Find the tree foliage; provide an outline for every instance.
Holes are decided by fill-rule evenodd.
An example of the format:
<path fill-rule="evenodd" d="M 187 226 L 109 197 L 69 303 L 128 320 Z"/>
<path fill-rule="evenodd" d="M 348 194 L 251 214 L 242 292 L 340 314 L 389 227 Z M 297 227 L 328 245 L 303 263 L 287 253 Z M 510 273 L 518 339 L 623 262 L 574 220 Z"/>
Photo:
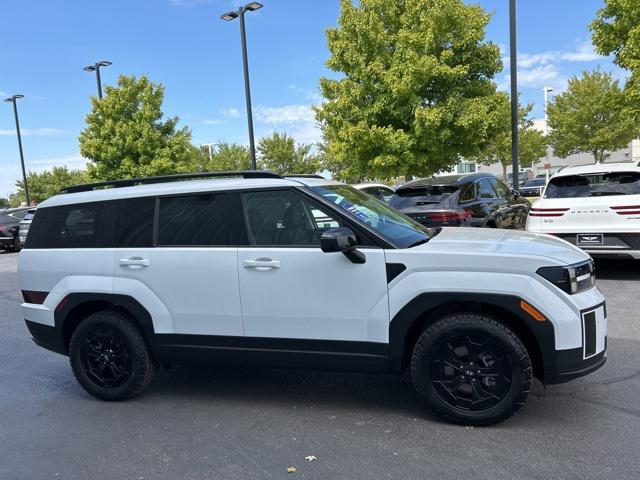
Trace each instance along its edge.
<path fill-rule="evenodd" d="M 6 208 L 10 206 L 9 199 L 4 198 L 0 197 L 0 209 L 2 209 Z"/>
<path fill-rule="evenodd" d="M 224 171 L 245 170 L 250 169 L 251 165 L 249 150 L 246 146 L 233 143 L 219 142 L 212 149 L 210 154 L 207 148 L 201 158 L 201 166 L 199 169 L 203 171 Z"/>
<path fill-rule="evenodd" d="M 605 6 L 599 10 L 596 18 L 590 25 L 593 42 L 598 52 L 603 55 L 613 55 L 615 64 L 630 71 L 631 75 L 625 86 L 626 106 L 635 116 L 638 127 L 637 133 L 640 132 L 640 2 L 636 0 L 605 0 Z"/>
<path fill-rule="evenodd" d="M 146 77 L 120 76 L 116 86 L 107 86 L 105 90 L 106 94 L 103 99 L 92 98 L 92 110 L 86 117 L 87 127 L 80 133 L 79 142 L 82 155 L 93 160 L 88 165 L 88 175 L 90 179 L 101 180 L 190 172 L 193 168 L 194 159 L 199 155 L 197 148 L 190 144 L 191 134 L 188 128 L 177 129 L 178 117 L 163 119 L 162 105 L 164 97 L 164 86 L 152 82 Z"/>
<path fill-rule="evenodd" d="M 258 145 L 258 151 L 260 155 L 260 167 L 273 171 L 280 174 L 295 174 L 316 173 L 319 169 L 319 163 L 316 157 L 312 153 L 312 146 L 307 144 L 296 144 L 294 138 L 284 133 L 276 132 L 269 136 L 261 138 Z"/>
<path fill-rule="evenodd" d="M 624 147 L 632 140 L 636 131 L 636 126 L 631 115 L 625 107 L 625 97 L 617 81 L 613 80 L 610 74 L 597 70 L 583 73 L 581 77 L 570 78 L 567 91 L 555 97 L 548 107 L 550 134 L 550 142 L 558 156 L 563 157 L 577 153 L 591 153 L 596 162 L 602 162 L 614 151 Z"/>
<path fill-rule="evenodd" d="M 32 204 L 37 204 L 55 195 L 65 188 L 74 185 L 80 184 L 86 182 L 86 172 L 78 170 L 71 170 L 64 166 L 57 166 L 39 173 L 33 172 L 29 172 L 27 176 L 30 198 Z M 16 183 L 17 190 L 10 196 L 10 202 L 12 206 L 18 206 L 25 201 L 24 184 L 23 180 L 18 180 Z"/>
<path fill-rule="evenodd" d="M 505 97 L 497 92 L 492 77 L 503 68 L 497 44 L 485 41 L 485 28 L 491 16 L 479 6 L 466 4 L 461 0 L 360 0 L 357 7 L 349 0 L 342 0 L 338 27 L 327 30 L 328 47 L 331 53 L 327 66 L 332 70 L 343 74 L 340 79 L 320 78 L 320 89 L 326 101 L 315 110 L 327 141 L 327 165 L 337 177 L 349 180 L 378 177 L 389 178 L 399 175 L 427 175 L 450 168 L 458 162 L 460 157 L 473 157 L 488 144 L 498 130 L 500 119 L 497 113 L 504 105 Z"/>
<path fill-rule="evenodd" d="M 529 167 L 545 154 L 547 146 L 547 139 L 543 133 L 534 128 L 534 122 L 529 116 L 534 105 L 530 104 L 523 106 L 518 102 L 518 110 L 519 126 L 518 130 L 519 140 L 519 163 L 521 167 Z M 501 111 L 501 127 L 498 135 L 494 138 L 477 158 L 480 163 L 487 165 L 499 162 L 503 168 L 503 177 L 507 178 L 507 169 L 512 165 L 511 148 L 511 114 L 508 102 Z"/>

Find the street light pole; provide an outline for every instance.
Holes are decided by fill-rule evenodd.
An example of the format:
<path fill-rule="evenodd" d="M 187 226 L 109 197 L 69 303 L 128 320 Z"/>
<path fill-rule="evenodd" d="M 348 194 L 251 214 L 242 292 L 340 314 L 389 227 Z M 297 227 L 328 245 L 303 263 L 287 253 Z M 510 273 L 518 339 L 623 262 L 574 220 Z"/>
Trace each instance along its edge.
<path fill-rule="evenodd" d="M 101 79 L 100 74 L 100 68 L 103 67 L 110 66 L 113 62 L 105 61 L 99 61 L 92 65 L 87 66 L 83 68 L 84 71 L 91 72 L 96 71 L 96 79 L 98 95 L 98 98 L 101 99 L 103 98 L 102 91 Z"/>
<path fill-rule="evenodd" d="M 546 153 L 546 165 L 550 165 L 550 146 L 548 143 L 549 128 L 548 125 L 548 96 L 549 92 L 553 91 L 553 87 L 545 86 L 543 90 L 544 94 L 544 113 L 545 131 L 545 135 L 547 140 Z M 548 183 L 549 175 L 549 169 L 545 167 L 546 180 Z"/>
<path fill-rule="evenodd" d="M 17 94 L 12 96 L 5 99 L 5 102 L 11 102 L 13 106 L 15 122 L 21 165 L 26 202 L 27 206 L 31 205 L 30 204 L 30 198 L 29 194 L 27 178 L 24 159 L 19 120 L 16 100 L 24 97 L 24 95 Z"/>
<path fill-rule="evenodd" d="M 518 136 L 518 103 L 517 80 L 517 58 L 516 35 L 516 0 L 509 0 L 510 38 L 510 54 L 511 98 L 511 123 L 512 143 L 511 148 L 513 180 L 513 188 L 518 191 L 519 185 Z"/>
<path fill-rule="evenodd" d="M 229 21 L 239 17 L 240 23 L 241 43 L 242 47 L 243 65 L 245 89 L 246 106 L 247 114 L 251 168 L 257 170 L 256 162 L 255 143 L 254 136 L 252 112 L 249 74 L 247 49 L 246 40 L 245 21 L 244 16 L 247 11 L 256 11 L 264 6 L 257 2 L 252 2 L 244 6 L 239 7 L 237 12 L 233 11 L 225 13 L 220 17 L 224 20 Z"/>

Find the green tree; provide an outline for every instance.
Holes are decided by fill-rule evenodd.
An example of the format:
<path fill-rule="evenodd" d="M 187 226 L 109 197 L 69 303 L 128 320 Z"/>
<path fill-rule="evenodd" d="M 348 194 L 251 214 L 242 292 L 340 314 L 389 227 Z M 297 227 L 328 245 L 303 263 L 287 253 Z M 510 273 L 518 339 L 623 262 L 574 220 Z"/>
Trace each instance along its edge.
<path fill-rule="evenodd" d="M 27 179 L 29 189 L 31 204 L 37 204 L 55 195 L 65 188 L 74 185 L 85 183 L 87 179 L 86 172 L 78 170 L 71 170 L 64 166 L 57 166 L 39 173 L 33 172 L 28 172 Z M 21 179 L 16 182 L 16 191 L 11 195 L 10 200 L 13 206 L 18 206 L 25 200 L 24 187 L 24 183 Z"/>
<path fill-rule="evenodd" d="M 569 80 L 568 90 L 555 97 L 548 107 L 550 133 L 549 140 L 558 156 L 563 157 L 577 153 L 591 153 L 596 162 L 602 162 L 614 151 L 624 147 L 632 140 L 637 130 L 633 118 L 625 108 L 625 97 L 617 81 L 613 80 L 610 74 L 597 70 L 583 73 L 581 77 L 575 76 Z"/>
<path fill-rule="evenodd" d="M 326 66 L 342 74 L 340 79 L 320 78 L 320 88 L 326 102 L 316 108 L 316 116 L 322 127 L 327 143 L 327 165 L 336 176 L 348 180 L 432 174 L 455 165 L 461 157 L 474 157 L 487 145 L 499 130 L 499 112 L 505 101 L 504 95 L 497 93 L 492 77 L 503 68 L 497 44 L 485 41 L 485 28 L 491 16 L 479 6 L 466 4 L 461 0 L 360 0 L 357 7 L 349 0 L 342 0 L 338 27 L 327 30 L 328 47 L 331 54 Z"/>
<path fill-rule="evenodd" d="M 120 76 L 116 87 L 107 86 L 105 90 L 106 94 L 103 99 L 92 98 L 92 110 L 86 117 L 87 127 L 80 133 L 79 142 L 82 155 L 93 160 L 88 165 L 88 177 L 95 180 L 140 177 L 177 173 L 185 173 L 193 170 L 195 159 L 200 155 L 199 150 L 190 143 L 191 134 L 188 128 L 177 129 L 178 117 L 163 119 L 162 105 L 164 97 L 164 86 L 152 82 L 146 77 Z"/>
<path fill-rule="evenodd" d="M 202 164 L 199 170 L 208 171 L 225 171 L 246 170 L 251 168 L 250 156 L 248 147 L 233 143 L 219 142 L 213 148 L 211 154 L 206 150 L 201 160 Z"/>
<path fill-rule="evenodd" d="M 3 209 L 9 207 L 9 200 L 5 198 L 0 198 L 0 209 Z"/>
<path fill-rule="evenodd" d="M 605 0 L 605 6 L 598 11 L 596 19 L 589 25 L 592 32 L 592 39 L 596 49 L 602 55 L 613 55 L 615 64 L 630 71 L 631 75 L 624 86 L 626 97 L 626 106 L 636 118 L 637 126 L 637 134 L 640 130 L 640 2 L 636 0 Z"/>
<path fill-rule="evenodd" d="M 529 116 L 533 107 L 532 103 L 522 107 L 519 102 L 518 109 L 519 126 L 518 130 L 519 138 L 519 163 L 521 167 L 529 167 L 545 154 L 547 146 L 547 139 L 543 133 L 534 128 L 534 122 Z M 511 117 L 509 105 L 507 102 L 501 112 L 502 120 L 500 133 L 492 140 L 486 148 L 477 158 L 480 163 L 488 165 L 498 162 L 503 166 L 503 178 L 507 179 L 507 169 L 512 165 L 511 150 Z"/>
<path fill-rule="evenodd" d="M 296 144 L 293 138 L 285 133 L 280 133 L 276 132 L 269 136 L 261 138 L 258 145 L 258 151 L 260 154 L 260 166 L 280 174 L 293 174 L 316 173 L 319 169 L 319 163 L 317 158 L 311 152 L 313 146 L 306 144 Z"/>

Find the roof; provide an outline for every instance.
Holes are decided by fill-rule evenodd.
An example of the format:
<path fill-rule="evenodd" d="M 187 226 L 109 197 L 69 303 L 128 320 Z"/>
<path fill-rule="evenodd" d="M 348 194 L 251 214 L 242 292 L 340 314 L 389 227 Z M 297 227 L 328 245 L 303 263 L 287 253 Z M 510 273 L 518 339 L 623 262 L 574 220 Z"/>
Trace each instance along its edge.
<path fill-rule="evenodd" d="M 393 190 L 393 188 L 387 185 L 380 183 L 362 183 L 358 184 L 352 184 L 351 186 L 357 189 L 361 189 L 371 187 L 379 187 L 388 189 Z"/>
<path fill-rule="evenodd" d="M 70 204 L 150 196 L 232 190 L 272 187 L 293 186 L 305 185 L 310 186 L 340 183 L 320 178 L 293 178 L 289 179 L 280 177 L 264 178 L 221 177 L 201 180 L 183 180 L 171 182 L 153 183 L 115 188 L 105 188 L 71 193 L 59 194 L 39 204 L 39 208 Z"/>
<path fill-rule="evenodd" d="M 563 168 L 554 174 L 553 177 L 560 177 L 574 175 L 582 175 L 599 173 L 622 172 L 626 171 L 631 172 L 636 172 L 640 173 L 640 166 L 632 162 L 620 162 L 618 163 L 604 163 L 572 166 Z"/>
<path fill-rule="evenodd" d="M 482 178 L 496 178 L 493 174 L 485 172 L 480 172 L 476 173 L 463 175 L 454 175 L 434 177 L 414 180 L 397 187 L 400 189 L 432 185 L 460 185 L 470 183 L 478 180 Z"/>

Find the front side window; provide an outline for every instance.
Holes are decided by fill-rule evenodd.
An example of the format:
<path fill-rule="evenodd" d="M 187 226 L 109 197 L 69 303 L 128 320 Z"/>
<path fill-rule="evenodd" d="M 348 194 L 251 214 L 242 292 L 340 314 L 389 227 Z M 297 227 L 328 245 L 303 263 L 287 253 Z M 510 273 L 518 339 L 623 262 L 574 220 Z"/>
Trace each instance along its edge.
<path fill-rule="evenodd" d="M 298 246 L 319 247 L 321 234 L 328 229 L 342 226 L 341 222 L 324 209 L 314 204 L 298 194 L 290 190 L 275 190 L 271 191 L 260 191 L 243 193 L 249 232 L 254 244 L 260 246 Z"/>
<path fill-rule="evenodd" d="M 478 181 L 478 187 L 479 197 L 482 199 L 493 199 L 497 198 L 496 194 L 490 182 L 486 179 L 482 179 Z"/>
<path fill-rule="evenodd" d="M 570 175 L 552 178 L 549 183 L 545 191 L 544 198 L 569 198 L 626 195 L 640 195 L 640 173 L 636 172 L 610 172 L 608 173 L 600 173 L 581 175 Z"/>
<path fill-rule="evenodd" d="M 336 205 L 352 218 L 367 225 L 384 238 L 402 248 L 407 248 L 414 245 L 426 242 L 435 234 L 435 230 L 427 228 L 388 206 L 379 200 L 349 186 L 340 184 L 312 187 L 313 191 Z"/>
<path fill-rule="evenodd" d="M 242 210 L 240 194 L 232 192 L 227 193 L 208 193 L 159 198 L 157 242 L 157 246 L 234 246 L 247 244 L 247 237 L 242 216 Z"/>

